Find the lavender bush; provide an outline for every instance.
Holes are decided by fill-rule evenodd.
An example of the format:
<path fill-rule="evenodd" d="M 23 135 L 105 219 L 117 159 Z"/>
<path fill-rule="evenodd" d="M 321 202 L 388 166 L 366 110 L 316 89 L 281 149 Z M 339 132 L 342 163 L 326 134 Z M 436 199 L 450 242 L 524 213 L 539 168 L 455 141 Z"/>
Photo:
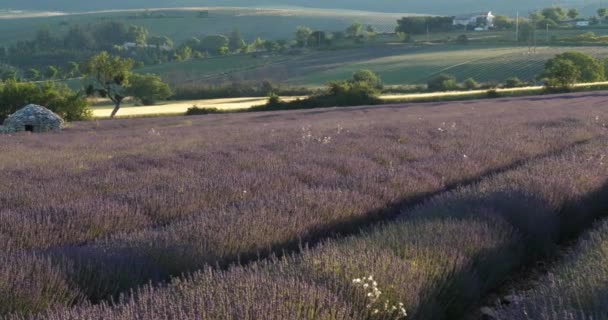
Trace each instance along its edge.
<path fill-rule="evenodd" d="M 562 236 L 573 231 L 568 221 L 590 222 L 603 213 L 602 196 L 608 177 L 603 161 L 607 139 L 603 137 L 558 154 L 533 160 L 469 186 L 436 196 L 413 209 L 404 211 L 395 221 L 381 225 L 362 234 L 325 242 L 314 248 L 304 249 L 302 253 L 275 260 L 270 260 L 222 271 L 207 270 L 173 282 L 166 287 L 146 286 L 132 295 L 125 295 L 117 306 L 105 304 L 52 311 L 39 316 L 45 319 L 104 319 L 151 318 L 218 319 L 255 319 L 262 315 L 300 319 L 403 319 L 402 314 L 393 312 L 391 308 L 403 305 L 409 319 L 450 319 L 461 316 L 487 292 L 506 280 L 509 274 L 536 257 L 549 254 Z M 364 276 L 372 276 L 376 290 L 365 290 L 358 281 Z"/>
<path fill-rule="evenodd" d="M 93 303 L 124 293 L 123 303 L 116 308 L 103 304 L 66 311 L 75 317 L 91 312 L 119 317 L 132 314 L 147 318 L 147 302 L 164 309 L 171 304 L 196 313 L 193 300 L 179 299 L 201 289 L 182 279 L 163 289 L 155 285 L 184 273 L 217 266 L 225 269 L 234 263 L 245 263 L 341 235 L 356 235 L 360 228 L 392 219 L 404 208 L 408 208 L 436 194 L 446 193 L 414 210 L 407 210 L 396 226 L 389 225 L 361 236 L 334 241 L 258 268 L 294 285 L 304 312 L 320 312 L 328 319 L 381 317 L 372 311 L 351 280 L 374 272 L 381 288 L 388 286 L 386 299 L 394 305 L 402 302 L 411 317 L 419 318 L 436 311 L 439 318 L 462 312 L 468 304 L 446 303 L 446 298 L 472 302 L 530 256 L 548 251 L 544 244 L 533 253 L 520 249 L 538 239 L 552 245 L 571 221 L 554 213 L 578 206 L 577 198 L 601 185 L 606 177 L 603 162 L 606 110 L 579 97 L 581 107 L 571 108 L 572 99 L 550 105 L 533 99 L 505 100 L 406 107 L 399 106 L 160 119 L 147 119 L 78 124 L 59 135 L 16 135 L 0 141 L 0 170 L 0 254 L 8 257 L 16 252 L 43 255 L 61 275 L 74 298 L 84 295 Z M 227 302 L 209 318 L 230 314 L 247 315 L 231 308 L 279 308 L 271 301 L 264 307 L 253 291 L 261 282 L 242 289 L 243 304 L 229 298 L 232 286 L 218 288 L 217 297 Z M 239 284 L 245 279 L 249 266 L 212 273 Z M 396 280 L 390 274 L 399 268 L 418 271 Z M 45 270 L 30 273 L 23 286 L 44 276 Z M 4 311 L 39 311 L 21 303 Z M 131 297 L 128 290 L 150 282 L 155 283 Z M 47 304 L 55 308 L 72 305 L 76 298 Z M 576 222 L 582 226 L 594 215 L 589 211 Z M 337 261 L 327 269 L 315 270 L 315 259 L 323 265 Z M 185 290 L 179 294 L 165 294 L 176 286 Z M 416 257 L 417 268 L 408 267 L 409 257 Z M 536 222 L 556 228 L 538 229 Z M 578 179 L 564 179 L 563 170 Z M 380 255 L 372 264 L 366 256 Z M 506 203 L 514 203 L 511 211 L 504 209 Z M 475 283 L 470 291 L 458 289 Z M 310 306 L 328 306 L 319 311 Z M 431 234 L 436 230 L 447 239 Z M 290 313 L 294 305 L 285 302 Z M 473 296 L 458 296 L 469 291 Z"/>
<path fill-rule="evenodd" d="M 582 320 L 603 319 L 608 315 L 608 292 L 606 286 L 608 282 L 608 223 L 604 221 L 598 225 L 582 239 L 576 247 L 549 273 L 541 279 L 535 288 L 524 294 L 524 298 L 513 305 L 501 309 L 497 314 L 501 319 L 578 319 Z"/>

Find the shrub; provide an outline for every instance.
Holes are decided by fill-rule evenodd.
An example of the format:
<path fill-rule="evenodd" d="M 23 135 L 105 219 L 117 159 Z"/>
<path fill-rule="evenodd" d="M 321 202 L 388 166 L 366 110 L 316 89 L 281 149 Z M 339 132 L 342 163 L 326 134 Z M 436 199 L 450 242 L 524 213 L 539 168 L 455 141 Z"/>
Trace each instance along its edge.
<path fill-rule="evenodd" d="M 601 62 L 588 54 L 577 52 L 566 52 L 556 56 L 548 61 L 545 66 L 545 71 L 541 74 L 540 78 L 548 82 L 564 87 L 566 87 L 578 82 L 596 82 L 605 80 L 605 69 Z"/>
<path fill-rule="evenodd" d="M 171 99 L 181 100 L 204 99 L 246 97 L 266 97 L 271 93 L 275 93 L 282 96 L 294 96 L 309 95 L 315 93 L 312 89 L 304 87 L 300 87 L 280 86 L 266 81 L 260 82 L 238 82 L 214 84 L 209 84 L 205 83 L 199 84 L 181 85 L 173 88 L 174 94 Z"/>
<path fill-rule="evenodd" d="M 377 89 L 382 90 L 383 86 L 382 80 L 381 80 L 379 76 L 372 71 L 367 69 L 363 69 L 354 73 L 351 82 L 358 83 L 364 83 L 368 84 L 372 87 Z"/>
<path fill-rule="evenodd" d="M 472 78 L 468 78 L 470 79 L 465 80 L 463 84 L 466 89 L 469 90 L 473 90 L 478 88 L 479 86 L 479 84 Z"/>
<path fill-rule="evenodd" d="M 429 91 L 449 91 L 458 89 L 456 78 L 454 76 L 446 74 L 441 74 L 433 78 L 428 81 L 427 86 Z"/>
<path fill-rule="evenodd" d="M 250 108 L 254 111 L 292 109 L 302 109 L 324 107 L 366 105 L 375 105 L 382 101 L 377 97 L 381 94 L 382 83 L 381 79 L 374 73 L 368 70 L 361 70 L 353 74 L 353 79 L 342 81 L 333 81 L 327 84 L 327 88 L 324 92 L 312 96 L 306 99 L 300 99 L 286 103 L 276 99 L 269 99 L 269 101 L 265 106 Z"/>
<path fill-rule="evenodd" d="M 168 85 L 162 81 L 160 77 L 155 75 L 149 74 L 141 75 L 143 74 L 132 74 L 129 78 L 130 86 L 128 90 L 128 94 L 139 100 L 145 105 L 154 105 L 157 101 L 166 99 L 170 97 L 172 93 Z"/>
<path fill-rule="evenodd" d="M 222 111 L 216 108 L 202 108 L 197 106 L 193 106 L 187 110 L 186 115 L 205 115 L 210 114 L 221 113 Z"/>
<path fill-rule="evenodd" d="M 549 65 L 545 71 L 545 78 L 544 78 L 546 87 L 552 89 L 569 89 L 579 80 L 581 76 L 581 72 L 579 68 L 571 61 L 567 60 L 557 60 Z"/>
<path fill-rule="evenodd" d="M 525 85 L 520 79 L 516 77 L 511 77 L 513 78 L 508 78 L 505 82 L 505 87 L 508 88 L 515 88 L 522 87 Z"/>
<path fill-rule="evenodd" d="M 91 119 L 92 114 L 87 101 L 82 95 L 74 92 L 65 85 L 50 83 L 37 84 L 29 82 L 22 82 L 10 81 L 0 86 L 0 120 L 4 119 L 9 115 L 29 104 L 38 104 L 46 107 L 61 116 L 64 120 L 71 121 Z"/>

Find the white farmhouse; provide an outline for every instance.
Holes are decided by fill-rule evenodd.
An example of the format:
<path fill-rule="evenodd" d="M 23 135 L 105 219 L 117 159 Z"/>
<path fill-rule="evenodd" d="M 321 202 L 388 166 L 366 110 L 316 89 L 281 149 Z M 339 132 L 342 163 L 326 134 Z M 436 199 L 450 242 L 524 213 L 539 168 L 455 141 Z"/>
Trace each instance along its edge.
<path fill-rule="evenodd" d="M 487 12 L 481 12 L 464 15 L 456 16 L 453 21 L 453 26 L 464 26 L 481 27 L 487 30 L 494 26 L 494 19 L 495 17 L 490 10 Z"/>

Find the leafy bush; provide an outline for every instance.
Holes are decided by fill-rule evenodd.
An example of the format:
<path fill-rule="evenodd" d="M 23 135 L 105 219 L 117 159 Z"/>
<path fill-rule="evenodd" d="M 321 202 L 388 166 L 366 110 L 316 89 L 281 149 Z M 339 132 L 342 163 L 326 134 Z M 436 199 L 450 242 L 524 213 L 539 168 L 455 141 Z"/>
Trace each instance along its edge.
<path fill-rule="evenodd" d="M 453 75 L 445 74 L 441 74 L 433 78 L 428 81 L 427 86 L 429 91 L 452 91 L 458 89 L 458 85 L 456 79 Z"/>
<path fill-rule="evenodd" d="M 605 69 L 602 63 L 589 54 L 578 52 L 567 52 L 557 55 L 545 63 L 545 71 L 541 74 L 540 78 L 547 82 L 549 87 L 557 86 L 564 87 L 569 87 L 573 84 L 581 82 L 597 82 L 606 80 Z"/>
<path fill-rule="evenodd" d="M 210 114 L 221 113 L 222 111 L 216 108 L 212 108 L 206 107 L 208 108 L 202 108 L 197 106 L 193 106 L 187 110 L 186 115 L 205 115 Z"/>
<path fill-rule="evenodd" d="M 295 109 L 302 109 L 324 107 L 366 105 L 373 105 L 378 104 L 382 101 L 377 97 L 381 94 L 382 81 L 376 74 L 369 70 L 361 70 L 354 73 L 352 79 L 344 81 L 333 81 L 327 84 L 327 88 L 324 92 L 314 95 L 306 99 L 300 99 L 289 102 L 285 102 L 271 98 L 266 105 L 249 109 L 255 111 L 272 110 Z"/>
<path fill-rule="evenodd" d="M 47 83 L 39 84 L 28 82 L 22 82 L 10 81 L 0 86 L 0 121 L 21 108 L 29 104 L 36 104 L 44 106 L 61 116 L 64 120 L 73 121 L 90 119 L 93 116 L 87 101 L 81 94 L 72 91 L 67 86 L 53 83 Z"/>
<path fill-rule="evenodd" d="M 513 78 L 508 78 L 505 82 L 505 87 L 508 88 L 515 88 L 522 87 L 526 84 L 520 80 L 520 79 L 516 77 L 511 77 Z"/>
<path fill-rule="evenodd" d="M 463 82 L 464 87 L 468 90 L 473 90 L 478 88 L 479 86 L 479 85 L 473 78 L 469 78 Z"/>
<path fill-rule="evenodd" d="M 547 66 L 544 75 L 545 84 L 547 88 L 551 88 L 568 89 L 572 87 L 581 77 L 581 71 L 572 61 L 568 60 L 557 60 Z"/>
<path fill-rule="evenodd" d="M 171 90 L 167 84 L 163 82 L 159 76 L 148 74 L 143 75 L 141 74 L 132 74 L 129 78 L 130 86 L 127 90 L 128 94 L 141 101 L 145 105 L 154 105 L 157 101 L 169 98 L 172 94 Z"/>
<path fill-rule="evenodd" d="M 204 99 L 226 98 L 245 97 L 263 97 L 268 96 L 271 92 L 283 96 L 295 96 L 310 95 L 314 93 L 314 90 L 306 87 L 293 87 L 274 84 L 268 81 L 261 82 L 238 82 L 214 84 L 210 84 L 206 83 L 198 84 L 180 85 L 173 88 L 174 93 L 171 99 L 181 100 Z"/>
<path fill-rule="evenodd" d="M 363 69 L 354 73 L 352 78 L 352 82 L 361 83 L 366 83 L 375 88 L 379 90 L 383 90 L 383 85 L 382 81 L 379 76 L 372 71 L 367 69 Z"/>

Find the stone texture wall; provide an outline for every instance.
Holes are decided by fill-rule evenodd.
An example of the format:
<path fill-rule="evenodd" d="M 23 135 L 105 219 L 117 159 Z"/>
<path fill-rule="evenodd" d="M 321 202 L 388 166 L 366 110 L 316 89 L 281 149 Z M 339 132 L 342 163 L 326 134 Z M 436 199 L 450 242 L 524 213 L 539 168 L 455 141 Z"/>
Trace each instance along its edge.
<path fill-rule="evenodd" d="M 26 131 L 26 129 L 31 129 L 31 131 L 36 132 L 61 131 L 64 122 L 62 118 L 48 109 L 44 107 L 36 105 L 28 105 L 11 115 L 5 120 L 3 125 L 0 129 L 0 132 L 13 132 Z"/>

